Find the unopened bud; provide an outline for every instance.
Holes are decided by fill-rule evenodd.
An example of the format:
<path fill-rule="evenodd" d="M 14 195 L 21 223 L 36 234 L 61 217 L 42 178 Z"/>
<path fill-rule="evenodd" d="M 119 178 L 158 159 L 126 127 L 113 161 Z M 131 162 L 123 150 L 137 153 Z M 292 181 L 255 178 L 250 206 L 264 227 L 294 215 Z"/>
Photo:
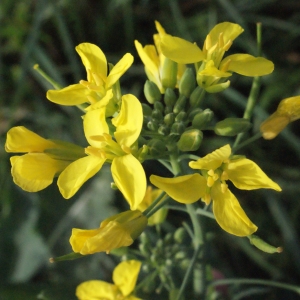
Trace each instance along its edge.
<path fill-rule="evenodd" d="M 152 131 L 157 131 L 159 125 L 154 120 L 150 120 L 147 124 L 147 128 Z"/>
<path fill-rule="evenodd" d="M 180 111 L 176 117 L 175 116 L 175 121 L 177 122 L 181 121 L 185 121 L 187 118 L 187 113 L 183 111 L 181 111 L 181 113 Z"/>
<path fill-rule="evenodd" d="M 165 143 L 158 139 L 153 139 L 148 142 L 147 146 L 149 150 L 150 155 L 153 156 L 157 156 L 161 155 L 165 152 L 166 148 Z"/>
<path fill-rule="evenodd" d="M 206 127 L 208 123 L 212 120 L 213 116 L 213 112 L 209 109 L 205 109 L 204 111 L 197 114 L 194 118 L 192 122 L 192 126 L 195 128 L 200 129 L 200 130 Z"/>
<path fill-rule="evenodd" d="M 163 124 L 159 126 L 158 131 L 159 134 L 167 136 L 165 135 L 168 135 L 170 133 L 170 129 L 167 125 Z"/>
<path fill-rule="evenodd" d="M 173 89 L 169 88 L 168 87 L 165 91 L 164 98 L 164 102 L 167 107 L 172 107 L 172 109 L 177 99 L 177 97 Z"/>
<path fill-rule="evenodd" d="M 193 109 L 192 110 L 189 114 L 188 117 L 189 122 L 190 121 L 192 121 L 197 114 L 202 112 L 204 110 L 198 107 Z"/>
<path fill-rule="evenodd" d="M 164 117 L 161 111 L 156 109 L 155 108 L 152 112 L 152 115 L 151 115 L 153 119 L 158 121 L 162 121 Z"/>
<path fill-rule="evenodd" d="M 208 92 L 211 93 L 216 93 L 221 92 L 228 88 L 230 86 L 230 82 L 229 80 L 225 82 L 212 85 L 204 89 Z"/>
<path fill-rule="evenodd" d="M 196 85 L 195 74 L 194 74 L 192 69 L 187 67 L 181 78 L 179 85 L 179 91 L 180 95 L 184 95 L 185 97 L 189 98 L 193 90 L 195 89 Z"/>
<path fill-rule="evenodd" d="M 177 81 L 177 70 L 178 66 L 176 62 L 173 61 L 168 58 L 165 58 L 164 63 L 162 68 L 161 81 L 164 88 L 175 88 Z"/>
<path fill-rule="evenodd" d="M 184 132 L 185 128 L 185 127 L 184 123 L 180 122 L 176 122 L 172 125 L 171 129 L 171 133 L 178 135 L 180 135 Z"/>
<path fill-rule="evenodd" d="M 184 95 L 180 95 L 175 104 L 173 110 L 174 113 L 178 113 L 183 110 L 185 110 L 185 108 L 187 101 L 188 98 L 185 96 Z"/>
<path fill-rule="evenodd" d="M 203 98 L 204 90 L 199 86 L 197 86 L 193 91 L 190 96 L 190 106 L 195 108 L 200 106 L 201 101 Z"/>
<path fill-rule="evenodd" d="M 250 121 L 248 119 L 240 118 L 227 118 L 222 121 L 218 122 L 215 127 L 214 130 L 217 135 L 226 136 L 234 136 L 242 132 L 244 132 L 250 129 L 252 125 Z"/>
<path fill-rule="evenodd" d="M 160 101 L 161 97 L 161 94 L 159 89 L 155 83 L 151 81 L 147 80 L 145 83 L 144 88 L 144 93 L 147 100 L 150 104 L 152 104 L 157 101 Z"/>
<path fill-rule="evenodd" d="M 174 123 L 175 119 L 175 117 L 174 113 L 170 113 L 166 115 L 165 114 L 164 120 L 165 124 L 170 126 Z"/>
<path fill-rule="evenodd" d="M 203 139 L 203 135 L 201 131 L 197 129 L 191 129 L 189 130 L 184 132 L 177 143 L 178 149 L 182 151 L 194 151 L 198 150 Z"/>
<path fill-rule="evenodd" d="M 163 112 L 164 110 L 164 106 L 162 102 L 158 101 L 157 100 L 154 104 L 154 109 L 159 110 L 157 111 Z"/>
<path fill-rule="evenodd" d="M 151 116 L 152 112 L 152 109 L 148 104 L 142 103 L 143 116 Z"/>
<path fill-rule="evenodd" d="M 185 242 L 187 240 L 188 236 L 188 234 L 185 228 L 181 227 L 180 227 L 175 231 L 174 235 L 174 239 L 177 243 L 181 244 Z"/>

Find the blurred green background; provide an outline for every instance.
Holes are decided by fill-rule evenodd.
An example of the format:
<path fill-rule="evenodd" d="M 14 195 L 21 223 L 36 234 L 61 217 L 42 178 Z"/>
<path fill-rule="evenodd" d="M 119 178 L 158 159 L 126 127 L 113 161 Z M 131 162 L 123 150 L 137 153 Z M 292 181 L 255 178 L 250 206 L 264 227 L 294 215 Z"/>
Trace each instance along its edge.
<path fill-rule="evenodd" d="M 275 73 L 262 79 L 262 86 L 257 108 L 253 118 L 253 132 L 257 132 L 260 123 L 275 109 L 281 99 L 300 94 L 300 2 L 296 0 L 210 0 L 159 0 L 76 0 L 37 0 L 33 1 L 1 0 L 0 5 L 0 223 L 0 299 L 56 299 L 75 299 L 74 292 L 77 284 L 88 279 L 101 279 L 111 281 L 111 271 L 118 261 L 113 255 L 98 254 L 74 261 L 49 264 L 48 257 L 63 255 L 71 251 L 68 241 L 72 227 L 93 228 L 98 227 L 101 220 L 121 210 L 116 194 L 110 189 L 111 178 L 107 167 L 87 183 L 75 197 L 67 201 L 59 194 L 56 183 L 40 193 L 26 193 L 13 184 L 10 172 L 9 156 L 4 150 L 6 132 L 13 126 L 22 125 L 47 138 L 62 139 L 86 146 L 80 119 L 81 112 L 73 107 L 64 107 L 52 104 L 45 97 L 46 90 L 52 88 L 32 68 L 37 62 L 42 69 L 63 86 L 85 79 L 85 71 L 74 49 L 80 42 L 89 42 L 97 44 L 107 56 L 109 62 L 116 63 L 127 51 L 135 55 L 135 63 L 121 80 L 123 93 L 130 92 L 141 98 L 145 79 L 144 71 L 133 44 L 135 38 L 144 45 L 153 43 L 152 36 L 155 32 L 154 20 L 158 20 L 169 33 L 196 42 L 201 46 L 208 31 L 218 22 L 227 21 L 239 23 L 246 31 L 235 41 L 232 51 L 256 54 L 256 22 L 263 22 L 263 55 L 275 63 Z M 300 286 L 299 217 L 300 213 L 300 145 L 299 122 L 295 121 L 277 139 L 270 141 L 260 140 L 247 148 L 246 153 L 248 157 L 258 163 L 267 174 L 281 185 L 283 192 L 277 194 L 264 191 L 237 194 L 250 218 L 259 226 L 259 235 L 270 243 L 284 248 L 284 253 L 268 255 L 250 247 L 248 240 L 230 236 L 208 219 L 215 236 L 209 246 L 209 263 L 227 278 L 235 277 L 269 279 Z M 223 116 L 241 117 L 251 85 L 251 78 L 233 76 L 230 88 L 222 93 L 208 97 L 208 104 L 222 120 Z M 236 286 L 231 289 L 229 299 L 297 299 L 297 295 L 289 291 L 264 287 Z M 204 153 L 213 150 L 214 137 L 207 137 L 211 140 L 200 149 Z M 168 216 L 172 223 L 172 215 Z"/>

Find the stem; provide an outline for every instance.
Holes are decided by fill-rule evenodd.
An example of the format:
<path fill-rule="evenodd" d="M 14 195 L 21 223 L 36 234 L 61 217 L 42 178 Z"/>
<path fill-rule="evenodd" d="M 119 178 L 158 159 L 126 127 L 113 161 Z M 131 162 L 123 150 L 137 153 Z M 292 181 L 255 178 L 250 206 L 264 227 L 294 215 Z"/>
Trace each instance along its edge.
<path fill-rule="evenodd" d="M 255 135 L 241 143 L 233 146 L 232 149 L 232 154 L 238 150 L 239 150 L 245 146 L 255 141 L 261 137 L 262 136 L 261 132 L 256 133 Z"/>
<path fill-rule="evenodd" d="M 254 108 L 257 102 L 258 94 L 260 89 L 261 83 L 260 77 L 254 77 L 249 95 L 244 113 L 243 118 L 248 119 L 250 119 L 253 113 Z M 260 56 L 261 53 L 261 23 L 257 23 L 257 51 Z M 239 134 L 238 134 L 234 143 L 233 148 L 236 148 L 239 143 L 241 142 L 245 135 L 245 133 L 241 133 Z"/>
<path fill-rule="evenodd" d="M 35 70 L 48 82 L 56 89 L 58 89 L 56 90 L 63 88 L 55 81 L 41 69 L 38 64 L 36 64 L 33 66 L 34 70 Z"/>
<path fill-rule="evenodd" d="M 147 218 L 151 216 L 153 213 L 151 212 L 163 198 L 166 194 L 165 192 L 162 192 L 151 204 L 143 213 Z"/>
<path fill-rule="evenodd" d="M 237 279 L 231 278 L 233 279 L 225 279 L 213 281 L 213 282 L 209 284 L 209 287 L 216 286 L 234 284 L 256 284 L 260 285 L 271 286 L 288 290 L 290 290 L 300 295 L 300 287 L 298 286 L 282 283 L 268 280 L 254 279 Z"/>

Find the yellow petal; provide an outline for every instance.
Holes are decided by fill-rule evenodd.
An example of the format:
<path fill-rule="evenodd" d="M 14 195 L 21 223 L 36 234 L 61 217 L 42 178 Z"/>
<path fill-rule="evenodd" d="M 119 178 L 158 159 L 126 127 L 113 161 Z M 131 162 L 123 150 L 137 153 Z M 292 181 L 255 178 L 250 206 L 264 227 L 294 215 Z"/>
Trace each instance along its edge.
<path fill-rule="evenodd" d="M 107 63 L 105 55 L 99 47 L 93 44 L 89 43 L 82 43 L 75 47 L 75 48 L 77 52 L 80 56 L 82 60 L 83 65 L 85 66 L 86 70 L 91 70 L 91 73 L 94 73 L 98 75 L 104 82 L 106 81 L 107 73 Z M 92 83 L 92 77 L 91 79 L 88 71 L 88 81 Z"/>
<path fill-rule="evenodd" d="M 12 170 L 11 170 L 14 182 L 24 190 L 30 192 L 36 192 L 41 190 L 45 188 L 50 185 L 53 181 L 54 176 L 59 173 L 67 167 L 70 163 L 70 161 L 57 160 L 51 159 L 48 155 L 41 153 L 32 153 L 21 156 L 15 156 L 11 157 Z"/>
<path fill-rule="evenodd" d="M 224 72 L 218 69 L 214 66 L 214 62 L 211 60 L 209 61 L 208 61 L 204 69 L 201 71 L 197 73 L 197 76 L 201 75 L 210 76 L 218 77 L 223 78 L 230 77 L 232 74 L 228 72 Z"/>
<path fill-rule="evenodd" d="M 128 232 L 117 222 L 111 220 L 106 226 L 102 228 L 89 230 L 85 230 L 73 228 L 72 230 L 72 234 L 70 239 L 70 243 L 74 252 L 79 253 L 83 255 L 93 254 L 99 252 L 108 252 L 114 249 L 131 245 L 133 242 L 133 240 Z"/>
<path fill-rule="evenodd" d="M 271 61 L 266 59 L 262 57 L 255 57 L 248 54 L 235 54 L 233 55 L 228 56 L 221 62 L 220 66 L 220 70 L 221 69 L 223 65 L 229 62 L 228 70 L 246 76 L 250 76 L 252 77 L 257 76 L 261 76 L 266 75 L 272 73 L 274 69 L 274 65 Z"/>
<path fill-rule="evenodd" d="M 141 262 L 136 260 L 127 260 L 129 261 L 124 261 L 119 264 L 114 270 L 113 275 L 113 281 L 117 287 L 121 290 L 123 296 L 127 296 L 133 292 L 135 287 L 136 283 L 140 270 L 141 266 Z"/>
<path fill-rule="evenodd" d="M 237 188 L 247 190 L 251 190 L 263 188 L 268 188 L 273 189 L 277 191 L 282 191 L 278 184 L 273 181 L 261 170 L 259 166 L 252 161 L 243 157 L 242 159 L 233 160 L 228 164 L 226 169 L 228 176 L 229 180 L 233 182 L 233 183 Z"/>
<path fill-rule="evenodd" d="M 230 40 L 232 41 L 241 34 L 244 30 L 240 25 L 234 23 L 226 22 L 216 24 L 213 28 L 209 33 L 211 40 L 211 45 L 215 45 L 219 40 L 220 33 L 223 33 L 223 40 L 225 45 Z"/>
<path fill-rule="evenodd" d="M 201 61 L 205 58 L 203 53 L 197 45 L 180 38 L 176 37 L 166 34 L 161 35 L 161 50 L 164 55 L 170 59 L 180 64 L 186 64 L 195 63 Z"/>
<path fill-rule="evenodd" d="M 122 101 L 121 108 L 120 112 L 117 117 L 113 118 L 112 121 L 113 125 L 117 128 L 114 135 L 118 143 L 123 146 L 130 147 L 136 141 L 140 134 L 142 128 L 143 120 L 143 113 L 141 103 L 134 95 L 128 94 L 123 96 L 122 97 Z"/>
<path fill-rule="evenodd" d="M 265 120 L 260 126 L 260 131 L 262 134 L 263 138 L 269 140 L 275 138 L 290 122 L 290 117 L 287 115 L 280 115 L 277 110 L 275 113 L 274 113 Z"/>
<path fill-rule="evenodd" d="M 22 126 L 18 126 L 10 129 L 7 133 L 7 137 L 5 145 L 5 151 L 8 152 L 42 152 L 46 149 L 51 148 L 56 148 L 56 144 L 53 142 L 45 139 L 33 132 L 26 128 Z"/>
<path fill-rule="evenodd" d="M 108 124 L 107 124 L 105 116 L 105 107 L 101 107 L 101 108 L 88 111 L 83 117 L 83 123 L 84 131 L 86 138 L 90 145 L 94 147 L 99 148 L 102 146 L 102 142 L 98 141 L 92 138 L 94 137 L 103 135 L 104 133 L 108 134 L 109 132 Z"/>
<path fill-rule="evenodd" d="M 159 60 L 156 49 L 155 49 L 154 45 L 148 45 L 143 48 L 141 44 L 136 40 L 135 41 L 135 46 L 139 56 L 146 68 L 148 77 L 150 76 L 152 78 L 148 78 L 157 84 L 157 81 L 161 81 L 159 79 Z"/>
<path fill-rule="evenodd" d="M 130 53 L 126 53 L 121 59 L 112 69 L 109 74 L 107 78 L 106 85 L 106 89 L 110 88 L 113 84 L 117 82 L 121 76 L 125 73 L 132 64 L 133 62 L 133 57 Z"/>
<path fill-rule="evenodd" d="M 166 34 L 165 30 L 159 22 L 155 20 L 155 26 L 157 31 L 160 35 L 165 34 Z"/>
<path fill-rule="evenodd" d="M 251 222 L 251 221 L 247 216 L 234 195 L 233 195 L 228 188 L 225 193 L 222 193 L 220 184 L 217 183 L 212 186 L 211 192 L 211 196 L 213 200 L 213 212 L 215 216 L 216 220 L 222 229 L 234 235 L 239 236 L 247 236 L 253 234 L 257 230 L 257 226 Z"/>
<path fill-rule="evenodd" d="M 179 202 L 187 204 L 192 203 L 198 200 L 205 195 L 206 186 L 207 187 L 205 178 L 196 172 L 195 174 L 180 176 L 172 178 L 166 178 L 153 175 L 150 176 L 150 182 L 154 185 L 167 193 L 170 197 Z"/>
<path fill-rule="evenodd" d="M 227 81 L 222 83 L 214 84 L 204 89 L 209 93 L 218 93 L 226 89 L 230 86 L 230 82 L 228 79 Z"/>
<path fill-rule="evenodd" d="M 65 199 L 68 199 L 74 195 L 85 182 L 93 176 L 100 170 L 102 166 L 105 161 L 105 159 L 95 156 L 88 156 L 77 160 L 70 164 L 60 175 L 57 182 L 60 191 L 62 195 Z"/>
<path fill-rule="evenodd" d="M 221 166 L 222 163 L 227 159 L 228 159 L 231 153 L 231 149 L 229 145 L 228 144 L 224 146 L 201 158 L 196 161 L 191 161 L 189 164 L 190 167 L 194 169 L 203 169 L 208 170 L 212 169 L 214 170 Z"/>
<path fill-rule="evenodd" d="M 87 281 L 82 283 L 77 286 L 76 291 L 76 296 L 77 296 L 79 300 L 93 300 L 100 299 L 113 300 L 117 299 L 118 295 L 118 290 L 116 286 L 103 281 L 97 280 L 90 280 L 92 281 Z"/>
<path fill-rule="evenodd" d="M 283 99 L 280 103 L 277 109 L 278 114 L 283 115 L 288 115 L 290 119 L 290 122 L 294 121 L 300 118 L 300 96 L 293 96 L 295 97 L 291 97 Z"/>
<path fill-rule="evenodd" d="M 109 102 L 113 97 L 113 93 L 112 89 L 108 89 L 110 90 L 107 90 L 105 96 L 98 101 L 92 104 L 85 108 L 85 111 L 88 111 L 97 109 L 102 108 L 107 106 Z"/>
<path fill-rule="evenodd" d="M 127 155 L 115 158 L 112 163 L 111 170 L 114 181 L 116 185 L 123 195 L 128 202 L 131 210 L 135 210 L 142 201 L 145 195 L 146 191 L 146 178 L 144 170 L 140 162 L 139 162 L 133 155 L 129 154 Z"/>
<path fill-rule="evenodd" d="M 92 92 L 87 88 L 80 84 L 74 84 L 59 90 L 48 90 L 46 95 L 47 99 L 54 103 L 67 106 L 78 105 L 83 103 L 88 102 L 87 96 L 89 96 Z"/>

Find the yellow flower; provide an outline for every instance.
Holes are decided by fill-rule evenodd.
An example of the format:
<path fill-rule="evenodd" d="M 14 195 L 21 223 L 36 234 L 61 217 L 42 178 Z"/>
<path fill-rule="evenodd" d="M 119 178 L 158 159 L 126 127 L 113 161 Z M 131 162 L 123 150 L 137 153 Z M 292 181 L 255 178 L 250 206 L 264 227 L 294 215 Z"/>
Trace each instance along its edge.
<path fill-rule="evenodd" d="M 112 87 L 133 63 L 133 56 L 127 52 L 118 63 L 108 72 L 108 66 L 106 58 L 104 54 L 100 48 L 93 44 L 87 43 L 80 43 L 75 49 L 80 56 L 83 64 L 85 66 L 87 74 L 87 81 L 81 80 L 78 84 L 74 84 L 59 90 L 49 90 L 47 93 L 47 98 L 52 102 L 63 105 L 77 105 L 85 103 L 92 104 L 101 100 Z M 111 115 L 117 110 L 112 108 Z"/>
<path fill-rule="evenodd" d="M 101 223 L 99 228 L 97 229 L 86 230 L 74 228 L 72 230 L 72 234 L 70 238 L 70 243 L 74 252 L 84 255 L 93 254 L 99 252 L 104 252 L 109 253 L 111 250 L 131 245 L 136 238 L 141 234 L 147 225 L 147 218 L 138 210 L 133 211 L 126 211 L 106 219 Z"/>
<path fill-rule="evenodd" d="M 139 203 L 143 200 L 146 190 L 146 178 L 144 170 L 140 162 L 132 153 L 134 149 L 136 141 L 139 136 L 142 126 L 143 120 L 142 107 L 139 101 L 135 96 L 130 94 L 122 96 L 121 112 L 112 119 L 112 123 L 115 127 L 114 138 L 109 134 L 109 128 L 105 117 L 106 107 L 99 105 L 85 114 L 83 120 L 85 135 L 90 145 L 84 150 L 88 156 L 80 159 L 72 163 L 60 176 L 59 181 L 68 183 L 61 191 L 62 195 L 66 198 L 73 196 L 82 185 L 86 181 L 100 170 L 106 161 L 111 163 L 111 170 L 114 181 L 116 185 L 130 205 L 131 209 L 136 209 Z"/>
<path fill-rule="evenodd" d="M 236 198 L 227 187 L 226 181 L 230 180 L 237 188 L 245 190 L 251 190 L 263 188 L 269 188 L 281 192 L 281 188 L 274 182 L 251 160 L 244 158 L 236 158 L 230 159 L 231 149 L 229 145 L 226 145 L 217 150 L 196 161 L 189 162 L 189 166 L 194 169 L 200 169 L 203 175 L 197 174 L 181 176 L 173 178 L 163 178 L 151 175 L 150 181 L 156 186 L 165 191 L 175 200 L 182 203 L 192 203 L 196 201 L 200 198 L 208 205 L 212 198 L 213 202 L 213 212 L 217 221 L 221 228 L 230 233 L 239 236 L 248 236 L 257 230 L 257 226 L 252 223 L 243 210 Z M 192 182 L 192 175 L 194 177 Z"/>
<path fill-rule="evenodd" d="M 146 192 L 145 196 L 142 202 L 137 207 L 140 211 L 144 211 L 146 209 L 152 204 L 155 199 L 157 199 L 162 192 L 162 190 L 158 189 L 154 189 L 150 186 L 148 186 Z M 155 225 L 162 223 L 165 219 L 167 215 L 168 211 L 168 209 L 164 207 L 160 209 L 151 216 L 148 220 L 148 225 L 152 226 Z"/>
<path fill-rule="evenodd" d="M 123 300 L 140 300 L 140 299 L 131 294 L 134 290 L 138 276 L 141 266 L 141 262 L 134 260 L 130 260 L 121 262 L 113 271 L 113 280 L 114 284 L 108 283 L 104 281 L 98 280 L 92 280 L 81 283 L 76 289 L 76 295 L 79 300 L 95 300 L 97 299 L 114 300 L 118 299 Z"/>
<path fill-rule="evenodd" d="M 8 131 L 5 149 L 7 152 L 28 153 L 21 156 L 12 156 L 10 160 L 11 160 L 12 167 L 11 171 L 14 182 L 24 190 L 30 192 L 37 192 L 47 187 L 53 182 L 53 178 L 56 176 L 60 177 L 61 172 L 66 168 L 74 161 L 82 157 L 86 156 L 83 148 L 73 144 L 61 141 L 44 139 L 35 133 L 22 126 L 14 127 Z"/>
<path fill-rule="evenodd" d="M 188 64 L 193 63 L 197 64 L 197 83 L 208 92 L 218 92 L 227 88 L 230 84 L 229 80 L 224 81 L 235 72 L 241 75 L 248 76 L 260 76 L 269 74 L 273 71 L 274 67 L 272 62 L 262 57 L 255 57 L 248 54 L 236 54 L 230 55 L 223 59 L 224 54 L 231 47 L 233 40 L 241 34 L 244 30 L 237 24 L 226 22 L 218 24 L 210 31 L 205 40 L 202 51 L 197 45 L 180 38 L 165 34 L 161 36 L 161 51 L 165 56 L 178 63 Z"/>
<path fill-rule="evenodd" d="M 260 130 L 264 139 L 272 139 L 276 137 L 289 123 L 294 121 L 300 118 L 300 96 L 293 96 L 295 97 L 290 97 L 282 100 L 279 105 L 276 111 L 263 122 L 260 127 Z"/>
<path fill-rule="evenodd" d="M 147 45 L 143 47 L 136 39 L 135 42 L 135 46 L 140 57 L 145 66 L 145 71 L 147 76 L 150 81 L 154 82 L 162 93 L 164 93 L 166 87 L 163 81 L 166 77 L 173 77 L 173 74 L 163 74 L 163 72 L 175 72 L 175 82 L 180 79 L 185 69 L 185 65 L 181 64 L 177 65 L 176 63 L 173 70 L 170 63 L 166 61 L 166 57 L 162 54 L 160 45 L 161 43 L 161 36 L 165 34 L 165 30 L 164 29 L 159 22 L 155 21 L 156 28 L 159 34 L 153 34 L 154 45 Z"/>

